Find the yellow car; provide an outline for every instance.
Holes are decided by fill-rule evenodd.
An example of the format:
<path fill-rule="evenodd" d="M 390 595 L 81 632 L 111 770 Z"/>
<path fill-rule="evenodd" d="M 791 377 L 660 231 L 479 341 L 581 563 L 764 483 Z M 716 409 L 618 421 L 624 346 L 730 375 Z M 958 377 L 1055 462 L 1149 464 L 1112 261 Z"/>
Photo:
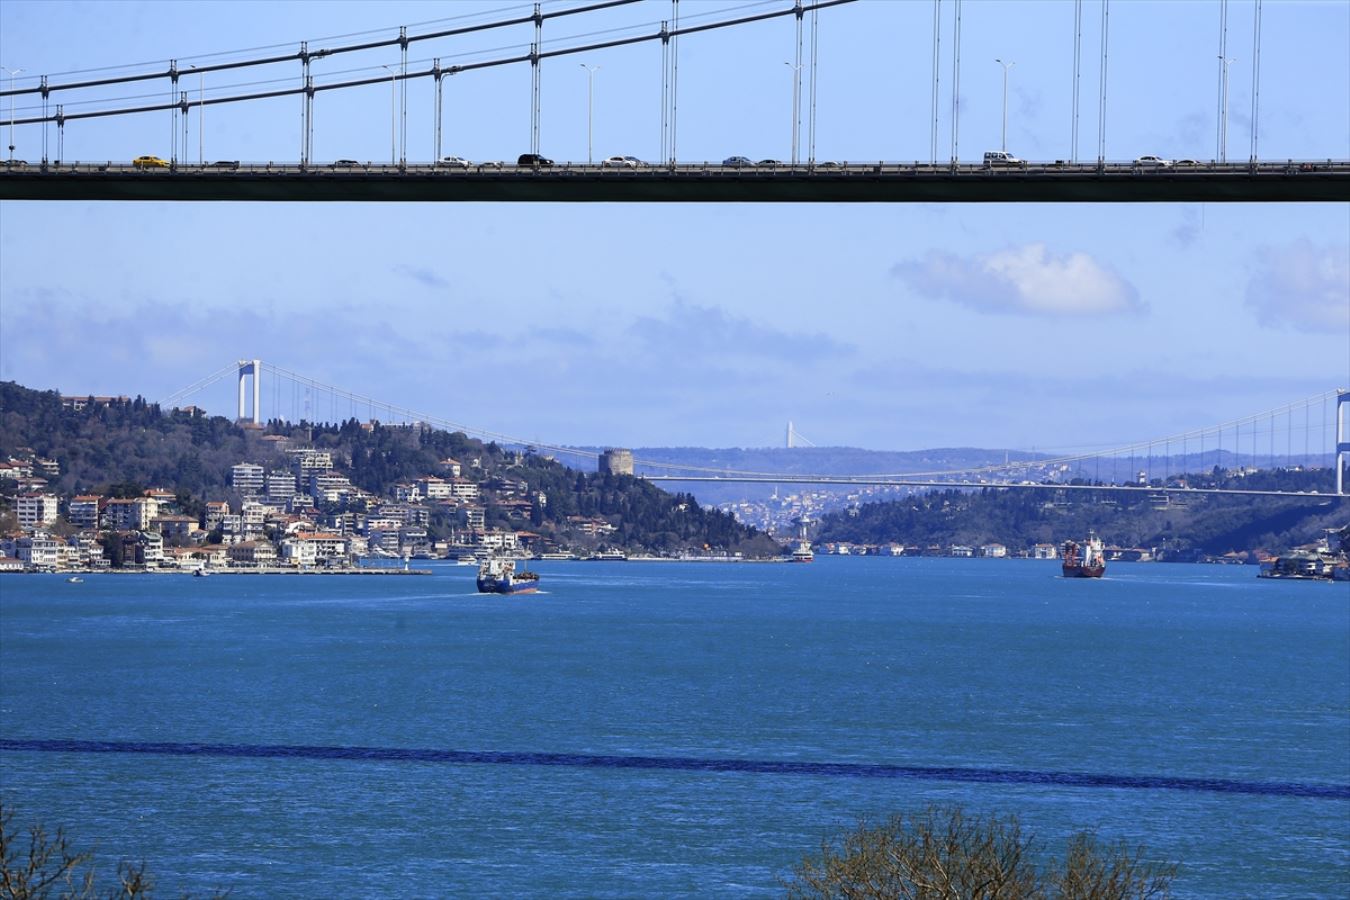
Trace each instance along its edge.
<path fill-rule="evenodd" d="M 151 155 L 146 155 L 138 157 L 132 161 L 133 167 L 142 169 L 149 168 L 169 168 L 169 163 L 159 157 Z"/>

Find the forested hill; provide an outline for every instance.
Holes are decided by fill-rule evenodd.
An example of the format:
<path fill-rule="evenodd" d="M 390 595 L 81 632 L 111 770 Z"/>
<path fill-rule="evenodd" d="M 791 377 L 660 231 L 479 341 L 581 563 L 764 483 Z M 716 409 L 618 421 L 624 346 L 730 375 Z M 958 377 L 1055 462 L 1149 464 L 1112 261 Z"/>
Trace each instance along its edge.
<path fill-rule="evenodd" d="M 273 470 L 287 468 L 286 448 L 310 447 L 331 452 L 336 470 L 348 476 L 354 486 L 385 499 L 396 483 L 444 472 L 442 464 L 448 457 L 464 463 L 463 478 L 480 484 L 489 527 L 525 527 L 546 535 L 568 531 L 570 516 L 597 519 L 613 527 L 604 543 L 629 549 L 669 552 L 687 548 L 738 551 L 754 556 L 774 555 L 781 549 L 768 537 L 713 508 L 703 507 L 689 495 L 670 494 L 638 478 L 581 472 L 527 451 L 514 451 L 464 435 L 420 426 L 385 426 L 352 420 L 339 424 L 269 423 L 262 428 L 242 427 L 225 418 L 184 410 L 165 411 L 141 398 L 90 404 L 79 411 L 63 406 L 59 393 L 32 390 L 11 382 L 0 382 L 0 459 L 38 457 L 57 461 L 60 470 L 46 488 L 64 497 L 91 492 L 128 495 L 134 487 L 163 487 L 198 500 L 232 499 L 229 470 L 238 462 L 252 462 Z M 521 513 L 519 498 L 535 498 L 530 509 Z M 0 485 L 12 498 L 12 482 Z M 528 515 L 526 522 L 510 521 L 516 515 Z"/>
<path fill-rule="evenodd" d="M 823 517 L 814 536 L 818 542 L 839 541 L 866 544 L 898 543 L 921 547 L 1001 543 L 1014 553 L 1038 543 L 1059 544 L 1094 531 L 1109 545 L 1158 549 L 1164 558 L 1181 559 L 1261 549 L 1276 551 L 1320 539 L 1324 529 L 1343 527 L 1350 518 L 1350 503 L 1325 497 L 1290 498 L 1208 495 L 1165 496 L 1142 487 L 1132 491 L 1020 490 L 941 491 L 894 502 L 875 503 Z M 1330 470 L 1278 470 L 1240 475 L 1222 469 L 1189 479 L 1193 486 L 1331 492 L 1334 488 Z"/>

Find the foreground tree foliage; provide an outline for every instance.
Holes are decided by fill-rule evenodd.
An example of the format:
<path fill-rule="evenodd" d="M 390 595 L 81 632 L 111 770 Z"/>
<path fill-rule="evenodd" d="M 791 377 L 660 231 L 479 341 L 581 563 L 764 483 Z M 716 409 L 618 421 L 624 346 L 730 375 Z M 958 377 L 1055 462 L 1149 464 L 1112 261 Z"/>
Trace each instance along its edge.
<path fill-rule="evenodd" d="M 12 824 L 15 812 L 0 800 L 0 896 L 8 900 L 43 900 L 53 898 L 150 898 L 154 883 L 143 862 L 137 866 L 123 860 L 117 867 L 117 884 L 109 891 L 101 892 L 96 889 L 92 852 L 74 852 L 62 827 L 49 835 L 42 824 L 32 824 L 25 834 Z"/>
<path fill-rule="evenodd" d="M 1141 849 L 1130 850 L 1125 844 L 1103 845 L 1092 833 L 1079 833 L 1070 840 L 1065 859 L 1038 863 L 1038 848 L 1031 836 L 1024 833 L 1016 817 L 968 816 L 959 808 L 932 807 L 912 817 L 897 815 L 876 827 L 863 823 L 832 840 L 823 841 L 819 855 L 805 857 L 785 883 L 789 898 L 839 898 L 843 900 L 877 900 L 893 898 L 972 900 L 1139 900 L 1168 897 L 1178 867 L 1144 860 Z"/>

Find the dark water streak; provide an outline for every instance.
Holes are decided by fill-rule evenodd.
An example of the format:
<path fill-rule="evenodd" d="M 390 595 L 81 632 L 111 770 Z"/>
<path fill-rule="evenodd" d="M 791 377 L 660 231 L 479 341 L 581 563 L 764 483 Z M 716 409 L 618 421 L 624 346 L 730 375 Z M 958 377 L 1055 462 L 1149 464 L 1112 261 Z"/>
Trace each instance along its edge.
<path fill-rule="evenodd" d="M 300 759 L 504 765 L 606 769 L 629 769 L 804 776 L 866 778 L 998 784 L 1022 784 L 1070 787 L 1160 790 L 1350 800 L 1350 785 L 1285 782 L 1251 782 L 1226 779 L 961 767 L 937 767 L 876 764 L 561 753 L 337 746 L 279 745 L 19 739 L 0 739 L 0 751 L 64 753 L 136 754 L 246 758 Z"/>

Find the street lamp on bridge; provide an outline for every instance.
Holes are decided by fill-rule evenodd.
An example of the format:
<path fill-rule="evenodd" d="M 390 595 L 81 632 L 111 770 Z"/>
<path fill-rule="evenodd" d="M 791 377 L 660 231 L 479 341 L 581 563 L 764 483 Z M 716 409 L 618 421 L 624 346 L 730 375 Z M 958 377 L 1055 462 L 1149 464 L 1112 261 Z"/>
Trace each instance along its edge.
<path fill-rule="evenodd" d="M 601 68 L 600 65 L 590 66 L 583 63 L 579 66 L 587 71 L 588 77 L 588 128 L 587 132 L 588 138 L 588 165 L 592 164 L 592 132 L 593 110 L 593 74 Z"/>
<path fill-rule="evenodd" d="M 1219 163 L 1226 162 L 1227 123 L 1229 102 L 1228 97 L 1229 67 L 1232 63 L 1237 61 L 1235 58 L 1218 55 L 1221 65 L 1221 100 L 1219 145 L 1217 154 Z"/>
<path fill-rule="evenodd" d="M 795 166 L 798 161 L 798 153 L 800 129 L 800 85 L 801 71 L 806 64 L 795 64 L 785 61 L 784 65 L 788 66 L 793 72 L 792 134 L 791 149 L 791 163 Z"/>
<path fill-rule="evenodd" d="M 204 166 L 204 73 L 195 64 L 190 64 L 188 69 L 198 71 L 199 77 L 199 105 L 198 109 L 199 119 L 199 168 Z"/>
<path fill-rule="evenodd" d="M 15 118 L 14 95 L 14 84 L 15 76 L 25 70 L 21 68 L 11 69 L 4 68 L 0 70 L 8 73 L 10 77 L 11 116 L 10 127 L 10 138 L 8 147 L 9 151 L 9 161 L 13 164 L 15 147 L 14 136 L 14 122 Z"/>
<path fill-rule="evenodd" d="M 1005 62 L 1000 59 L 996 58 L 995 62 L 1002 66 L 1003 70 L 1003 103 L 1002 122 L 1001 151 L 1006 152 L 1007 105 L 1008 72 L 1017 63 L 1013 62 Z"/>
<path fill-rule="evenodd" d="M 397 73 L 387 65 L 380 65 L 391 75 L 391 166 L 397 165 L 396 150 L 397 99 L 397 91 L 396 87 L 397 79 Z"/>

